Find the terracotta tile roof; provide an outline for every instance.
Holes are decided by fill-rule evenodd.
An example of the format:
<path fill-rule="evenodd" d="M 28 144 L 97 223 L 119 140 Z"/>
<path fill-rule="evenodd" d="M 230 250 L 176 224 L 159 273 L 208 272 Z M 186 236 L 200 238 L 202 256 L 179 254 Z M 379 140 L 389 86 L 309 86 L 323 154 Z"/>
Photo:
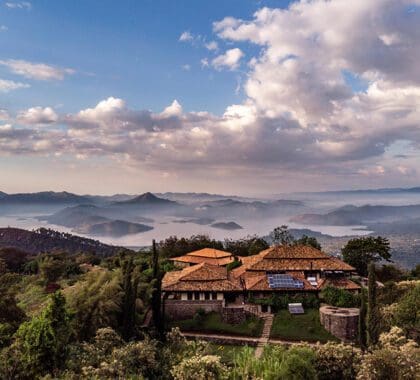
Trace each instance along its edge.
<path fill-rule="evenodd" d="M 338 288 L 342 288 L 348 290 L 360 290 L 361 288 L 359 285 L 349 279 L 345 278 L 324 278 L 326 279 L 322 279 L 319 285 L 319 289 L 323 289 L 327 286 L 333 286 Z"/>
<path fill-rule="evenodd" d="M 166 273 L 162 281 L 162 289 L 165 291 L 241 291 L 243 290 L 238 279 L 233 278 L 227 271 L 225 267 L 218 266 L 205 263 L 201 263 L 178 271 L 174 271 Z"/>
<path fill-rule="evenodd" d="M 204 263 L 203 262 L 215 265 L 219 265 L 223 266 L 228 264 L 234 260 L 233 255 L 229 252 L 219 250 L 211 248 L 205 248 L 200 250 L 189 253 L 183 256 L 176 257 L 169 259 L 176 262 L 180 262 L 194 264 Z"/>
<path fill-rule="evenodd" d="M 325 270 L 348 271 L 354 271 L 355 269 L 346 263 L 334 257 L 332 257 L 312 247 L 302 246 L 282 246 L 278 247 L 272 247 L 253 256 L 245 258 L 240 258 L 243 263 L 243 269 L 235 271 L 235 275 L 240 275 L 246 271 L 267 271 L 308 270 Z"/>

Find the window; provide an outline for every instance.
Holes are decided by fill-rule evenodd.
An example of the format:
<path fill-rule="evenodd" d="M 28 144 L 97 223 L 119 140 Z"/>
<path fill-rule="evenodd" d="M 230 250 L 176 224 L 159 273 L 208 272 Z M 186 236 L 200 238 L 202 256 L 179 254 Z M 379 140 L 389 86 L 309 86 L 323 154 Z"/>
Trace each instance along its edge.
<path fill-rule="evenodd" d="M 210 293 L 207 293 L 206 291 L 205 296 L 205 300 L 209 300 L 210 298 Z"/>
<path fill-rule="evenodd" d="M 199 300 L 200 298 L 200 293 L 198 292 L 194 292 L 194 298 L 195 300 Z"/>
<path fill-rule="evenodd" d="M 213 292 L 212 294 L 211 292 L 212 300 L 217 300 L 217 293 Z"/>
<path fill-rule="evenodd" d="M 190 300 L 194 299 L 193 298 L 193 294 L 192 293 L 188 293 L 187 299 Z"/>

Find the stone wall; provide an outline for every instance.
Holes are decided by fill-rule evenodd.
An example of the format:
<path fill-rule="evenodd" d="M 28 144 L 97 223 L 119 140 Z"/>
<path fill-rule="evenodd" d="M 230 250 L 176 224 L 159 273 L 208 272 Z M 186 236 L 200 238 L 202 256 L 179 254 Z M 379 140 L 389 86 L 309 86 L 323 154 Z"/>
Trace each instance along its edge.
<path fill-rule="evenodd" d="M 243 323 L 246 319 L 247 314 L 246 313 L 243 307 L 224 307 L 222 310 L 222 318 L 224 322 L 231 324 L 238 324 Z"/>
<path fill-rule="evenodd" d="M 179 320 L 192 318 L 199 309 L 203 309 L 206 313 L 213 312 L 222 313 L 223 301 L 211 300 L 191 300 L 187 301 L 183 300 L 174 300 L 166 299 L 164 308 L 165 313 L 170 319 L 175 320 Z"/>
<path fill-rule="evenodd" d="M 340 308 L 326 305 L 320 308 L 320 321 L 323 326 L 332 334 L 343 341 L 348 342 L 356 340 L 358 332 L 359 309 L 355 308 Z"/>

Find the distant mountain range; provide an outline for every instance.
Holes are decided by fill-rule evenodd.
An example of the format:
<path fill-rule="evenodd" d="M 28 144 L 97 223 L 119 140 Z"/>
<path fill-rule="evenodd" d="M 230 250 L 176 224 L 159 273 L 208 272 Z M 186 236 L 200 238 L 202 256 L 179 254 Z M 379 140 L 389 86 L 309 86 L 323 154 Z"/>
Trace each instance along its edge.
<path fill-rule="evenodd" d="M 161 198 L 160 198 L 149 192 L 148 192 L 141 195 L 135 197 L 131 199 L 117 202 L 114 203 L 114 205 L 139 205 L 144 206 L 144 205 L 148 206 L 155 205 L 171 206 L 175 206 L 178 204 L 177 202 Z"/>
<path fill-rule="evenodd" d="M 291 218 L 291 222 L 309 225 L 334 225 L 338 226 L 355 225 L 360 225 L 369 223 L 388 222 L 388 223 L 409 218 L 415 218 L 420 217 L 420 205 L 398 206 L 377 206 L 367 205 L 358 207 L 350 205 L 348 206 L 341 207 L 331 212 L 324 214 L 302 214 Z"/>
<path fill-rule="evenodd" d="M 82 196 L 66 192 L 59 192 L 45 191 L 47 192 L 29 193 L 22 193 L 12 194 L 0 193 L 0 204 L 26 204 L 30 203 L 45 204 L 76 204 L 87 203 L 91 201 L 89 197 L 85 196 Z"/>

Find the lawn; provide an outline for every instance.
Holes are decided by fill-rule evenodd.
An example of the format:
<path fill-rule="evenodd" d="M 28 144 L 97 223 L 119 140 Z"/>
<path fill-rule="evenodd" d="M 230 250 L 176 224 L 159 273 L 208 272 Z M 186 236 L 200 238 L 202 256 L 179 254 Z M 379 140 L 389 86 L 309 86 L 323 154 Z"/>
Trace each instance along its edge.
<path fill-rule="evenodd" d="M 249 317 L 244 323 L 233 325 L 223 322 L 221 316 L 217 313 L 210 313 L 203 316 L 185 320 L 170 322 L 171 327 L 179 327 L 183 331 L 196 331 L 212 333 L 222 333 L 234 335 L 253 336 L 253 337 L 260 336 L 263 328 L 263 321 L 256 317 Z"/>
<path fill-rule="evenodd" d="M 337 339 L 322 326 L 319 319 L 319 309 L 306 309 L 305 314 L 299 315 L 291 315 L 288 310 L 282 310 L 275 315 L 271 332 L 271 337 L 276 338 L 297 341 L 295 340 L 316 341 L 325 342 L 330 340 L 337 341 Z"/>

